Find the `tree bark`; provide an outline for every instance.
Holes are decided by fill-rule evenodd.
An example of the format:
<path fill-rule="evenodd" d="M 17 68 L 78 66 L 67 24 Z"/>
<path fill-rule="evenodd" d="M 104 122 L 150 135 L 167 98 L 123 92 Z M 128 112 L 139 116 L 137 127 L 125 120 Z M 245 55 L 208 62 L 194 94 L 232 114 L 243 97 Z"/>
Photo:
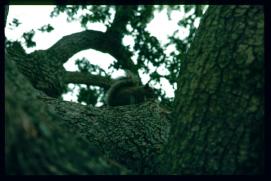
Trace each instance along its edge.
<path fill-rule="evenodd" d="M 197 34 L 180 71 L 180 77 L 178 81 L 178 89 L 176 93 L 175 104 L 174 119 L 172 122 L 172 132 L 163 157 L 166 167 L 162 168 L 166 173 L 177 174 L 259 174 L 263 173 L 264 156 L 264 149 L 263 141 L 264 131 L 263 127 L 264 111 L 264 74 L 263 41 L 264 27 L 263 6 L 210 6 L 205 16 L 202 21 Z"/>
<path fill-rule="evenodd" d="M 56 114 L 52 106 L 44 104 L 37 97 L 46 97 L 46 95 L 34 89 L 29 81 L 18 70 L 12 56 L 6 51 L 5 62 L 5 158 L 6 174 L 93 174 L 131 174 L 131 172 L 124 167 L 113 161 L 104 157 L 95 145 L 82 137 L 69 134 L 66 130 L 58 125 L 62 118 Z"/>
<path fill-rule="evenodd" d="M 81 84 L 97 86 L 107 89 L 111 86 L 113 81 L 109 78 L 102 77 L 97 75 L 91 75 L 86 73 L 80 72 L 76 72 L 66 71 L 65 75 L 64 76 L 64 83 L 68 84 L 69 83 L 77 84 Z"/>

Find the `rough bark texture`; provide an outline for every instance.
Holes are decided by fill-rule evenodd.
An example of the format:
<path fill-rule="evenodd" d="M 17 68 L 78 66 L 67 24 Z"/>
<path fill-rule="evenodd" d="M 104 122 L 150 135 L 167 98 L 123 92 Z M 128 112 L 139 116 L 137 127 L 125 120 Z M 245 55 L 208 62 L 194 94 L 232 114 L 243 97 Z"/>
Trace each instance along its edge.
<path fill-rule="evenodd" d="M 101 152 L 106 154 L 110 158 L 117 161 L 132 170 L 140 174 L 157 172 L 155 165 L 157 155 L 160 153 L 163 146 L 167 141 L 169 136 L 170 126 L 165 114 L 160 113 L 159 107 L 157 103 L 152 101 L 139 105 L 135 105 L 112 107 L 97 108 L 90 106 L 85 106 L 74 103 L 54 99 L 40 96 L 40 99 L 42 99 L 50 105 L 56 114 L 62 118 L 58 122 L 59 125 L 66 130 L 69 130 L 70 134 L 85 138 L 91 143 L 93 143 L 98 147 Z"/>
<path fill-rule="evenodd" d="M 69 134 L 68 131 L 59 126 L 58 123 L 62 118 L 54 112 L 53 108 L 36 99 L 40 97 L 46 96 L 34 89 L 30 83 L 18 70 L 11 55 L 6 52 L 5 63 L 5 162 L 6 174 L 127 174 L 132 173 L 125 168 L 110 159 L 106 159 L 94 144 L 90 143 L 86 139 Z M 19 50 L 14 49 L 17 53 L 17 57 L 23 58 L 23 55 L 18 54 Z"/>
<path fill-rule="evenodd" d="M 263 138 L 264 134 L 263 126 L 264 114 L 264 72 L 263 41 L 264 27 L 263 6 L 210 6 L 199 28 L 199 31 L 195 38 L 188 55 L 180 71 L 180 77 L 178 81 L 178 89 L 176 93 L 174 119 L 172 122 L 172 130 L 171 137 L 164 155 L 166 173 L 179 174 L 259 174 L 263 172 L 264 154 Z"/>
<path fill-rule="evenodd" d="M 47 51 L 41 50 L 36 51 L 30 54 L 26 54 L 21 46 L 17 41 L 12 46 L 7 49 L 7 52 L 12 56 L 12 60 L 15 61 L 18 68 L 22 74 L 24 74 L 35 88 L 44 92 L 48 95 L 52 97 L 58 97 L 62 94 L 64 85 L 64 78 L 65 70 L 63 66 L 61 61 L 60 63 L 54 55 Z"/>

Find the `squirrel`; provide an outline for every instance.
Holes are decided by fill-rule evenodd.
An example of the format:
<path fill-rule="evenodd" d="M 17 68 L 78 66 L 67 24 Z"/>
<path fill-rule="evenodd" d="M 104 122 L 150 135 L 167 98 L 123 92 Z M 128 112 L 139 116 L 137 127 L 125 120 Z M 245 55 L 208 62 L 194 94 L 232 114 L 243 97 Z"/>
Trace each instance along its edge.
<path fill-rule="evenodd" d="M 107 92 L 106 101 L 107 105 L 112 106 L 117 106 L 135 104 L 142 103 L 150 99 L 153 99 L 157 97 L 155 93 L 155 90 L 148 85 L 148 83 L 145 85 L 140 85 L 140 82 L 137 77 L 130 72 L 126 72 L 126 77 L 120 77 L 117 79 L 115 81 L 111 86 Z"/>

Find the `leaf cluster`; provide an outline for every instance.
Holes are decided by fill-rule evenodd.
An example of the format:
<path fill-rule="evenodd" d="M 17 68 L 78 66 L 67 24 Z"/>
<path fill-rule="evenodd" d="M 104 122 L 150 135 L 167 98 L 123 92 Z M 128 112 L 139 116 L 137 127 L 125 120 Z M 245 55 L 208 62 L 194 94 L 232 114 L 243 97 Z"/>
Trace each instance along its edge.
<path fill-rule="evenodd" d="M 91 105 L 95 106 L 96 105 L 98 101 L 103 102 L 104 102 L 104 98 L 105 94 L 103 93 L 105 92 L 104 89 L 96 86 L 92 86 L 88 85 L 86 87 L 80 86 L 79 87 L 78 102 L 82 103 L 86 103 L 87 105 Z M 103 69 L 96 65 L 91 64 L 86 58 L 82 58 L 75 61 L 75 63 L 77 66 L 80 72 L 87 73 L 95 74 L 105 76 L 107 75 L 105 71 Z"/>

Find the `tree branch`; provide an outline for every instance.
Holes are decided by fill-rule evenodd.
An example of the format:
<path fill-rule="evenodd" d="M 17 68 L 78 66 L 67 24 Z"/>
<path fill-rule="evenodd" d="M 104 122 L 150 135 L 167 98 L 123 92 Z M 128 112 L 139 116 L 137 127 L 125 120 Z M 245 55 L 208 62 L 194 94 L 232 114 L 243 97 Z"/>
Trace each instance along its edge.
<path fill-rule="evenodd" d="M 47 53 L 54 56 L 59 62 L 63 64 L 71 57 L 75 54 L 83 50 L 89 49 L 93 49 L 101 52 L 110 54 L 120 62 L 124 69 L 128 69 L 137 74 L 137 70 L 134 64 L 131 59 L 131 55 L 115 37 L 109 34 L 93 30 L 87 30 L 85 31 L 65 36 L 56 43 L 50 48 L 47 51 Z"/>
<path fill-rule="evenodd" d="M 90 143 L 94 143 L 100 150 L 111 158 L 126 166 L 136 172 L 140 174 L 154 172 L 156 171 L 153 162 L 157 159 L 157 155 L 167 141 L 170 127 L 168 121 L 164 115 L 160 113 L 160 109 L 157 103 L 152 101 L 137 105 L 98 108 L 90 106 L 88 107 L 76 103 L 43 97 L 39 98 L 52 107 L 56 114 L 60 116 L 61 120 L 56 121 L 63 127 L 68 128 L 71 135 L 77 135 L 87 139 Z"/>
<path fill-rule="evenodd" d="M 115 34 L 115 38 L 119 40 L 117 41 L 121 41 L 121 40 L 123 36 L 125 31 L 126 31 L 126 27 L 129 21 L 133 15 L 134 14 L 133 11 L 138 7 L 136 6 L 115 6 L 116 12 L 113 22 L 110 28 L 108 28 L 107 32 L 110 33 Z"/>
<path fill-rule="evenodd" d="M 81 32 L 65 36 L 61 39 L 48 50 L 49 53 L 57 57 L 58 61 L 62 63 L 66 62 L 69 58 L 80 51 L 88 49 L 93 49 L 104 53 L 108 53 L 114 57 L 119 63 L 122 67 L 120 68 L 131 70 L 134 74 L 138 75 L 137 69 L 135 65 L 131 59 L 131 53 L 123 46 L 121 42 L 126 28 L 126 26 L 133 13 L 131 12 L 137 7 L 135 6 L 123 7 L 121 6 L 116 8 L 116 14 L 113 22 L 111 26 L 106 33 L 98 31 L 92 30 L 88 30 Z"/>
<path fill-rule="evenodd" d="M 55 55 L 57 58 L 59 62 L 64 63 L 72 56 L 80 51 L 92 48 L 93 49 L 98 50 L 102 52 L 107 53 L 108 50 L 104 47 L 104 44 L 106 44 L 106 40 L 103 32 L 92 30 L 87 30 L 85 31 L 84 31 L 65 36 L 62 38 L 50 48 L 47 51 L 51 54 Z"/>
<path fill-rule="evenodd" d="M 64 76 L 64 83 L 67 84 L 69 83 L 80 84 L 92 85 L 102 87 L 107 89 L 108 88 L 109 88 L 112 83 L 112 80 L 109 78 L 104 77 L 97 75 L 92 75 L 88 73 L 77 72 L 73 72 L 67 71 Z"/>
<path fill-rule="evenodd" d="M 51 107 L 36 98 L 44 95 L 31 86 L 30 82 L 19 72 L 12 57 L 7 51 L 5 59 L 5 147 L 5 168 L 6 174 L 93 174 L 126 174 L 130 172 L 119 164 L 109 159 L 106 159 L 94 144 L 81 137 L 74 135 L 70 135 L 64 127 L 59 126 L 58 120 L 61 119 L 59 115 L 55 114 Z"/>
<path fill-rule="evenodd" d="M 108 28 L 107 32 L 107 36 L 109 37 L 113 37 L 115 41 L 119 44 L 121 44 L 122 39 L 126 31 L 126 27 L 129 21 L 133 16 L 133 11 L 138 7 L 136 6 L 116 6 L 116 13 L 112 24 L 110 28 Z M 133 62 L 131 58 L 130 52 L 126 50 L 123 46 L 118 46 L 120 47 L 111 47 L 111 52 L 112 56 L 116 57 L 116 58 L 122 67 L 123 69 L 127 69 L 131 71 L 136 75 L 138 75 L 137 69 Z"/>

